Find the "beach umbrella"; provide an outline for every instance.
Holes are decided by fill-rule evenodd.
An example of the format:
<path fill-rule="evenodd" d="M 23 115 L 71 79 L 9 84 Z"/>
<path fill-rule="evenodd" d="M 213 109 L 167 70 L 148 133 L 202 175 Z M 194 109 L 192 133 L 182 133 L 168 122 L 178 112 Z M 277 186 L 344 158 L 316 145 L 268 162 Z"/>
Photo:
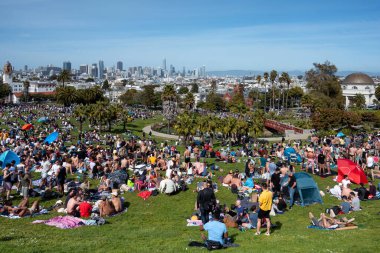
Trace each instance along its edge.
<path fill-rule="evenodd" d="M 46 143 L 50 144 L 57 140 L 58 138 L 58 134 L 59 136 L 58 132 L 54 132 L 52 133 L 45 138 L 44 143 Z"/>
<path fill-rule="evenodd" d="M 341 132 L 340 131 L 337 135 L 337 137 L 339 137 L 340 138 L 345 136 L 345 134 Z"/>
<path fill-rule="evenodd" d="M 25 131 L 29 130 L 34 127 L 33 126 L 32 124 L 26 124 L 24 125 L 23 125 L 21 129 Z"/>
<path fill-rule="evenodd" d="M 47 122 L 49 120 L 48 117 L 42 117 L 38 119 L 38 122 L 41 123 Z"/>
<path fill-rule="evenodd" d="M 10 150 L 8 150 L 6 151 L 0 155 L 0 160 L 2 163 L 2 168 L 4 168 L 5 167 L 7 163 L 11 163 L 14 159 L 16 165 L 20 163 L 20 159 L 18 155 L 14 152 Z"/>

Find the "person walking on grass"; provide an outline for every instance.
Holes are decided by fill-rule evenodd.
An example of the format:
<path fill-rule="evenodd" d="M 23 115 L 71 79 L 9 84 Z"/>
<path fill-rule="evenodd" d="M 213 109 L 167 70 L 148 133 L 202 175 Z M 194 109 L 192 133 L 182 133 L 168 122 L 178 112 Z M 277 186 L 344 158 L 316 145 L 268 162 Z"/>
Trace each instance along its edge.
<path fill-rule="evenodd" d="M 263 191 L 260 195 L 259 200 L 259 210 L 258 214 L 257 231 L 254 235 L 259 235 L 261 234 L 260 229 L 261 229 L 262 219 L 265 219 L 267 228 L 267 232 L 264 234 L 268 236 L 270 235 L 270 228 L 271 224 L 270 220 L 270 216 L 269 216 L 272 206 L 273 193 L 272 192 L 268 190 L 268 187 L 266 183 L 263 183 L 262 186 Z"/>

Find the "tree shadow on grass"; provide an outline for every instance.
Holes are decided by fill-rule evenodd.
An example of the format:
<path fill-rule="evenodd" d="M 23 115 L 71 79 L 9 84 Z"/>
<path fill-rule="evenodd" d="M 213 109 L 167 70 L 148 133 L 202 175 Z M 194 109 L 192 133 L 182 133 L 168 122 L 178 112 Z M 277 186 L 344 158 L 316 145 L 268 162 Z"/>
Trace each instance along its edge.
<path fill-rule="evenodd" d="M 272 233 L 276 232 L 277 230 L 281 230 L 282 224 L 281 222 L 277 221 L 276 221 L 271 228 Z"/>

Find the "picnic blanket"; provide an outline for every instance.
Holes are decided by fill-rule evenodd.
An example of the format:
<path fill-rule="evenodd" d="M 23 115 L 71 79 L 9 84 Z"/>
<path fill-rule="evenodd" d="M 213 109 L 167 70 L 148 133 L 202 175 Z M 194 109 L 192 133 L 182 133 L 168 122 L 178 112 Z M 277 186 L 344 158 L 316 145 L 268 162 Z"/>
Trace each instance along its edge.
<path fill-rule="evenodd" d="M 128 177 L 128 173 L 122 170 L 119 170 L 114 172 L 108 175 L 108 179 L 113 183 L 120 184 L 118 185 L 125 184 Z"/>
<path fill-rule="evenodd" d="M 151 196 L 152 192 L 150 191 L 143 191 L 137 194 L 137 195 L 145 200 L 149 198 Z"/>
<path fill-rule="evenodd" d="M 17 216 L 19 215 L 10 214 L 8 215 L 0 215 L 2 217 L 12 219 L 18 219 L 28 217 L 32 217 L 29 215 L 27 215 L 23 217 Z M 39 211 L 41 212 L 35 213 L 31 216 L 35 216 L 44 214 L 48 214 L 48 210 L 44 209 L 43 209 L 41 210 Z"/>
<path fill-rule="evenodd" d="M 78 218 L 70 216 L 57 216 L 59 217 L 55 217 L 48 220 L 38 220 L 31 222 L 34 224 L 44 224 L 62 229 L 70 229 L 79 227 L 85 225 L 85 220 Z"/>
<path fill-rule="evenodd" d="M 341 227 L 339 228 L 338 226 L 334 227 L 326 228 L 320 226 L 310 225 L 311 226 L 306 227 L 310 229 L 325 230 L 337 230 L 335 231 L 348 230 L 356 229 L 359 227 L 357 226 L 353 226 Z"/>

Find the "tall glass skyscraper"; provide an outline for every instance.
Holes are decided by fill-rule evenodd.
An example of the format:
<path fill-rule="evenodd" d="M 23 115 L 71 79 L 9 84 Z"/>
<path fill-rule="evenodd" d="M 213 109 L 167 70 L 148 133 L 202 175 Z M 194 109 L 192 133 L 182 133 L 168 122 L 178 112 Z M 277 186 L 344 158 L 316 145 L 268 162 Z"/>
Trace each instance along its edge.
<path fill-rule="evenodd" d="M 117 64 L 117 69 L 120 71 L 124 70 L 123 69 L 123 62 L 122 61 L 118 61 Z"/>
<path fill-rule="evenodd" d="M 67 71 L 71 72 L 71 62 L 69 61 L 65 62 L 63 62 L 63 70 L 67 70 Z"/>
<path fill-rule="evenodd" d="M 104 73 L 104 64 L 103 60 L 99 60 L 99 67 L 98 71 L 99 75 L 98 77 L 99 79 L 103 79 Z"/>
<path fill-rule="evenodd" d="M 162 64 L 162 68 L 165 72 L 167 70 L 166 65 L 166 58 L 164 58 Z"/>

